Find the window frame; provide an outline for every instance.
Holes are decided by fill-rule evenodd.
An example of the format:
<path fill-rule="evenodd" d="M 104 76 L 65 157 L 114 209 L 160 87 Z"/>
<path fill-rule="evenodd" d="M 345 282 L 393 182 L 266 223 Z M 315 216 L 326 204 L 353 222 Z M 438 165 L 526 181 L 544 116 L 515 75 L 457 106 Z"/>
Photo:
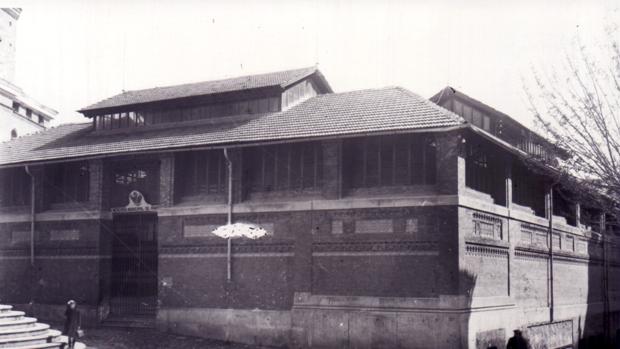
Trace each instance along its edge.
<path fill-rule="evenodd" d="M 31 195 L 31 179 L 23 167 L 19 167 L 15 168 L 9 168 L 0 170 L 0 207 L 5 207 L 26 206 L 30 205 Z"/>
<path fill-rule="evenodd" d="M 89 200 L 90 192 L 90 169 L 88 161 L 81 161 L 77 162 L 70 162 L 51 165 L 46 167 L 45 175 L 47 196 L 49 195 L 51 204 L 60 204 L 86 202 Z M 64 195 L 60 195 L 61 191 Z"/>
<path fill-rule="evenodd" d="M 435 185 L 437 181 L 437 171 L 436 146 L 434 136 L 426 134 L 411 135 L 381 136 L 348 139 L 344 141 L 343 148 L 344 177 L 346 186 L 352 189 L 386 188 L 393 187 L 407 187 L 419 185 Z"/>
<path fill-rule="evenodd" d="M 323 183 L 323 163 L 322 144 L 318 142 L 304 142 L 298 143 L 243 148 L 244 178 L 248 178 L 246 184 L 249 191 L 257 193 L 288 192 L 304 192 L 320 190 Z"/>

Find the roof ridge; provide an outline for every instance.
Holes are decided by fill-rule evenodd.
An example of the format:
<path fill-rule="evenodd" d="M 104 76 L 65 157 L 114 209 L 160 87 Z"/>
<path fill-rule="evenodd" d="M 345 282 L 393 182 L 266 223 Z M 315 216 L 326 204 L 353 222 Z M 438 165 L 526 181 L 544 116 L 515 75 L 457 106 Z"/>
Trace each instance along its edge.
<path fill-rule="evenodd" d="M 299 80 L 318 72 L 318 68 L 314 66 L 270 72 L 237 76 L 233 76 L 225 78 L 190 82 L 123 91 L 93 103 L 79 110 L 81 112 L 124 105 L 146 103 L 162 100 L 181 98 L 209 94 L 222 93 L 257 88 L 263 88 L 279 86 L 283 88 Z"/>
<path fill-rule="evenodd" d="M 446 113 L 447 116 L 451 117 L 456 121 L 463 124 L 468 122 L 463 118 L 463 117 L 455 113 L 450 110 L 443 107 L 437 104 L 432 102 L 432 101 L 417 94 L 407 89 L 402 87 L 397 87 L 400 89 L 405 93 L 406 93 L 419 99 L 425 103 L 426 104 L 434 108 L 438 108 L 442 111 Z"/>
<path fill-rule="evenodd" d="M 375 88 L 370 88 L 351 90 L 341 92 L 337 92 L 324 94 L 320 94 L 316 96 L 312 97 L 314 98 L 319 97 L 327 97 L 337 95 L 344 95 L 348 94 L 365 92 L 374 91 L 379 91 L 396 89 L 400 88 L 399 86 L 392 85 L 388 86 L 387 86 Z"/>
<path fill-rule="evenodd" d="M 128 90 L 121 92 L 121 94 L 125 93 L 146 91 L 158 89 L 162 89 L 189 85 L 220 82 L 230 80 L 247 78 L 260 76 L 265 75 L 288 73 L 298 71 L 309 70 L 313 68 L 316 70 L 316 67 L 309 66 L 307 67 L 294 69 L 290 69 L 272 72 L 268 72 L 252 74 L 233 76 L 229 77 L 198 81 L 167 85 L 151 87 L 149 88 L 136 89 Z M 106 100 L 111 98 L 115 96 L 107 97 Z"/>
<path fill-rule="evenodd" d="M 480 105 L 484 108 L 488 109 L 492 112 L 506 117 L 523 128 L 537 136 L 543 139 L 547 140 L 547 138 L 541 134 L 538 130 L 535 129 L 535 125 L 532 125 L 533 127 L 528 126 L 523 122 L 519 120 L 515 117 L 488 104 L 484 102 L 479 99 L 472 97 L 469 95 L 458 89 L 449 86 L 453 91 L 453 93 L 459 97 L 471 100 L 471 101 Z"/>

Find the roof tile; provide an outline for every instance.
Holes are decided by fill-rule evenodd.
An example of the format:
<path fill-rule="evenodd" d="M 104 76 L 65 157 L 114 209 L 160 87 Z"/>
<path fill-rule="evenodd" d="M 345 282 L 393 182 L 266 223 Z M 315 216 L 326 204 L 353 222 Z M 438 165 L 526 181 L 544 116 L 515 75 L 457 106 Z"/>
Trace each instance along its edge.
<path fill-rule="evenodd" d="M 392 87 L 382 89 L 362 90 L 343 93 L 318 95 L 285 111 L 241 117 L 231 117 L 193 122 L 155 125 L 134 129 L 130 132 L 92 132 L 92 123 L 62 125 L 34 135 L 26 136 L 4 143 L 0 147 L 0 165 L 6 165 L 58 159 L 63 159 L 179 148 L 302 139 L 385 132 L 392 132 L 458 126 L 465 122 L 461 117 L 403 88 Z"/>

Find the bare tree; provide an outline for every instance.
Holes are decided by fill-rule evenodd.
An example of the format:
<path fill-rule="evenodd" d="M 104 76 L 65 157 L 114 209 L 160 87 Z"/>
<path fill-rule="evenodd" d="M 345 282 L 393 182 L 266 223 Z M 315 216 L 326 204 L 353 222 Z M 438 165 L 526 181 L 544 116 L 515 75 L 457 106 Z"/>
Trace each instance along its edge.
<path fill-rule="evenodd" d="M 567 188 L 571 195 L 581 202 L 592 204 L 606 214 L 602 216 L 611 218 L 608 224 L 603 217 L 598 224 L 604 234 L 610 222 L 617 228 L 620 216 L 620 127 L 620 43 L 618 27 L 607 27 L 605 41 L 596 46 L 586 46 L 576 40 L 576 54 L 566 54 L 564 63 L 546 74 L 534 70 L 535 93 L 525 88 L 538 125 L 552 142 L 566 152 L 560 161 L 554 162 L 553 166 L 557 171 L 553 181 L 563 188 Z M 609 341 L 611 330 L 610 326 L 609 269 L 608 244 L 604 237 L 602 245 L 604 269 L 602 275 L 604 337 Z M 581 217 L 590 220 L 587 224 L 596 225 L 595 217 Z"/>
<path fill-rule="evenodd" d="M 618 27 L 608 27 L 604 41 L 597 46 L 587 46 L 576 40 L 574 54 L 566 53 L 564 63 L 546 72 L 534 69 L 534 88 L 526 88 L 532 111 L 539 127 L 554 144 L 567 151 L 567 157 L 553 165 L 559 171 L 557 180 L 576 194 L 586 196 L 584 202 L 597 202 L 600 208 L 617 218 L 619 212 L 617 204 L 620 200 L 620 45 Z"/>

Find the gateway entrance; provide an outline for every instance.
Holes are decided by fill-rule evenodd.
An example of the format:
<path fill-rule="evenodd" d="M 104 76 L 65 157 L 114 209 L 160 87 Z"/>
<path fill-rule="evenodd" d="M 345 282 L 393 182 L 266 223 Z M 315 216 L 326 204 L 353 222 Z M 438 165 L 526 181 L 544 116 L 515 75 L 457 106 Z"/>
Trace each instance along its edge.
<path fill-rule="evenodd" d="M 158 264 L 157 251 L 157 213 L 129 213 L 127 214 L 115 214 L 113 221 L 112 253 L 111 266 L 110 315 L 155 315 L 157 306 L 157 268 Z"/>

